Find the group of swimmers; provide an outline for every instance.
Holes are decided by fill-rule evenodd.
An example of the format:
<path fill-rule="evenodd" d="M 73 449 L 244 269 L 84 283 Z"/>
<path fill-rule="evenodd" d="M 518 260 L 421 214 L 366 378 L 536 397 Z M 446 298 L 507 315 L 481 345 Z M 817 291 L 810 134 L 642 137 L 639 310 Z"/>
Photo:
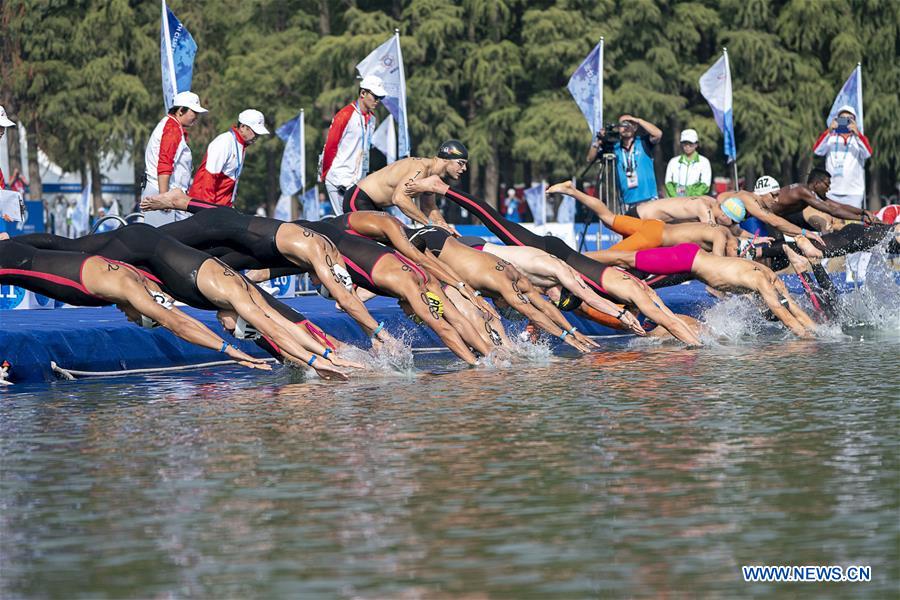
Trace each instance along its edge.
<path fill-rule="evenodd" d="M 714 289 L 759 295 L 769 315 L 800 337 L 813 336 L 818 322 L 797 304 L 773 270 L 759 261 L 790 263 L 801 273 L 819 320 L 829 317 L 832 298 L 827 275 L 813 260 L 871 248 L 891 233 L 892 226 L 879 223 L 870 213 L 824 199 L 830 183 L 828 173 L 814 169 L 807 183 L 781 187 L 771 177 L 761 177 L 753 192 L 739 191 L 708 197 L 662 199 L 641 204 L 624 216 L 613 214 L 603 203 L 564 181 L 547 190 L 575 197 L 624 239 L 608 250 L 580 253 L 556 237 L 539 235 L 502 217 L 491 205 L 452 186 L 467 169 L 468 151 L 460 141 L 448 140 L 432 158 L 405 158 L 369 175 L 345 192 L 343 215 L 314 222 L 299 220 L 291 222 L 242 214 L 236 210 L 194 200 L 178 189 L 143 199 L 142 210 L 184 209 L 194 216 L 156 228 L 140 223 L 75 239 L 42 233 L 0 240 L 0 283 L 16 285 L 76 306 L 116 305 L 133 322 L 147 328 L 163 326 L 186 341 L 221 352 L 245 367 L 270 370 L 269 363 L 245 353 L 175 306 L 176 301 L 196 308 L 215 310 L 222 326 L 238 339 L 251 339 L 281 362 L 309 366 L 325 379 L 342 379 L 362 365 L 346 358 L 346 346 L 296 310 L 271 296 L 257 284 L 287 274 L 308 273 L 322 295 L 333 299 L 377 345 L 398 342 L 367 310 L 364 302 L 375 295 L 394 297 L 414 322 L 430 327 L 454 354 L 471 366 L 479 355 L 511 352 L 513 347 L 500 317 L 517 317 L 584 353 L 598 345 L 569 322 L 567 311 L 637 335 L 672 336 L 690 346 L 700 345 L 699 324 L 692 318 L 671 312 L 654 289 L 689 279 L 699 279 Z M 478 218 L 504 245 L 458 234 L 437 208 L 434 195 L 442 195 Z M 772 235 L 760 238 L 738 227 L 749 214 L 766 224 Z M 419 226 L 411 229 L 385 211 L 394 205 Z M 839 219 L 860 221 L 840 229 Z"/>

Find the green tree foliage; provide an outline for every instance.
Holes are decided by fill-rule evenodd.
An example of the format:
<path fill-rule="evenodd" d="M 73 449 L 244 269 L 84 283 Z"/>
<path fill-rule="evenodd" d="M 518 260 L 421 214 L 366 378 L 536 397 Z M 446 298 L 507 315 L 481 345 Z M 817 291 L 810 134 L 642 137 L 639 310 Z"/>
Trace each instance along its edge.
<path fill-rule="evenodd" d="M 602 35 L 605 39 L 605 115 L 608 122 L 627 112 L 657 124 L 665 133 L 656 155 L 658 170 L 678 150 L 677 135 L 683 127 L 698 129 L 704 153 L 712 160 L 716 175 L 729 173 L 722 157 L 721 135 L 699 90 L 698 79 L 727 46 L 731 57 L 739 166 L 748 179 L 764 172 L 799 181 L 816 160 L 810 151 L 837 90 L 859 61 L 863 68 L 866 131 L 875 146 L 870 170 L 870 193 L 895 182 L 900 161 L 900 1 L 887 0 L 381 0 L 331 2 L 324 0 L 199 0 L 168 3 L 192 33 L 199 46 L 192 86 L 211 110 L 190 133 L 197 164 L 209 140 L 235 122 L 239 111 L 251 107 L 263 110 L 271 130 L 306 108 L 307 182 L 314 182 L 316 160 L 333 113 L 356 96 L 355 64 L 399 28 L 406 67 L 411 142 L 415 155 L 431 155 L 442 139 L 460 137 L 469 145 L 472 159 L 467 183 L 474 192 L 494 201 L 501 185 L 538 177 L 560 178 L 580 171 L 591 133 L 565 88 L 569 76 Z M 158 46 L 160 4 L 133 0 L 6 0 L 0 7 L 0 23 L 3 27 L 0 100 L 25 124 L 52 159 L 68 169 L 96 168 L 97 155 L 132 153 L 139 170 L 148 133 L 162 115 Z M 241 183 L 241 199 L 247 208 L 275 201 L 282 142 L 272 135 L 250 148 Z"/>

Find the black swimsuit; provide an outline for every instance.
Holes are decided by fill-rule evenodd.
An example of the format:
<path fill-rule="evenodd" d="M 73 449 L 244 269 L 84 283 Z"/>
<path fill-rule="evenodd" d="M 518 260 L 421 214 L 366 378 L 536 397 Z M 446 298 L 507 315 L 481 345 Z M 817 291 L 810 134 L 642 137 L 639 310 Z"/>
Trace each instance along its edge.
<path fill-rule="evenodd" d="M 162 232 L 191 247 L 205 251 L 217 247 L 227 247 L 253 257 L 265 264 L 276 261 L 283 258 L 276 245 L 276 236 L 278 229 L 285 223 L 279 220 L 247 215 L 230 208 L 219 208 L 201 210 L 188 219 L 167 224 L 158 229 Z"/>
<path fill-rule="evenodd" d="M 209 254 L 193 249 L 164 234 L 154 227 L 144 224 L 132 224 L 109 232 L 71 239 L 49 234 L 34 234 L 17 237 L 17 241 L 36 248 L 86 253 L 126 263 L 150 271 L 161 285 L 177 300 L 198 308 L 213 310 L 217 308 L 197 288 L 197 277 L 201 265 L 212 258 Z"/>
<path fill-rule="evenodd" d="M 382 211 L 366 193 L 356 185 L 352 185 L 345 193 L 343 199 L 343 209 L 344 213 L 373 210 L 371 211 Z"/>
<path fill-rule="evenodd" d="M 80 253 L 38 249 L 12 240 L 0 241 L 0 282 L 25 288 L 42 295 L 76 306 L 103 306 L 111 303 L 94 295 L 84 286 L 81 276 L 83 265 L 90 256 Z"/>
<path fill-rule="evenodd" d="M 495 209 L 484 202 L 451 187 L 444 196 L 450 200 L 476 215 L 487 227 L 495 235 L 508 245 L 515 246 L 527 246 L 540 249 L 558 258 L 573 268 L 581 275 L 583 280 L 599 294 L 609 298 L 601 282 L 603 274 L 608 267 L 574 250 L 562 240 L 553 236 L 540 236 L 520 225 L 504 218 Z"/>
<path fill-rule="evenodd" d="M 415 229 L 405 228 L 405 232 L 409 240 L 419 251 L 423 252 L 427 250 L 431 251 L 439 257 L 447 241 L 452 235 L 447 231 L 442 228 L 434 227 L 423 227 L 425 228 Z"/>

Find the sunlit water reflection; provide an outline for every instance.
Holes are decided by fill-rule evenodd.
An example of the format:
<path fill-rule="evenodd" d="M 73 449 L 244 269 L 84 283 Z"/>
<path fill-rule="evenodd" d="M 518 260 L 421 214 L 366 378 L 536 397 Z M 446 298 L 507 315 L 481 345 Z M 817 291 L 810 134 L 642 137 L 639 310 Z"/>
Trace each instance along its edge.
<path fill-rule="evenodd" d="M 892 596 L 900 576 L 897 449 L 900 441 L 897 331 L 858 329 L 839 339 L 796 341 L 762 328 L 761 339 L 721 342 L 700 350 L 613 340 L 587 357 L 541 355 L 534 361 L 514 361 L 510 367 L 463 368 L 448 355 L 416 357 L 416 369 L 401 361 L 393 374 L 368 373 L 345 384 L 327 384 L 282 370 L 263 375 L 234 370 L 61 384 L 1 391 L 0 597 L 454 597 L 476 593 L 505 597 L 658 596 L 668 591 L 713 596 L 788 594 L 810 597 Z M 739 571 L 742 564 L 872 565 L 873 582 L 866 584 L 744 584 Z"/>

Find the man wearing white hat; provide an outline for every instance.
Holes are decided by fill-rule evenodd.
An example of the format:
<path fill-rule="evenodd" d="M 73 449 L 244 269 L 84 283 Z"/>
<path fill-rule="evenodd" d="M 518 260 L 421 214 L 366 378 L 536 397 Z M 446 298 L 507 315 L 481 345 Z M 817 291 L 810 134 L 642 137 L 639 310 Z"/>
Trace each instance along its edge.
<path fill-rule="evenodd" d="M 150 136 L 145 153 L 145 180 L 142 191 L 142 197 L 164 193 L 176 187 L 186 191 L 190 185 L 193 168 L 191 150 L 187 143 L 188 137 L 185 129 L 193 126 L 201 114 L 208 111 L 200 105 L 200 100 L 196 93 L 185 91 L 175 95 L 172 106 L 166 115 L 157 125 Z M 151 212 L 145 215 L 145 222 L 157 226 L 191 216 L 181 211 Z"/>
<path fill-rule="evenodd" d="M 672 158 L 668 164 L 665 177 L 665 187 L 669 197 L 699 196 L 708 194 L 711 184 L 711 167 L 708 159 L 697 152 L 699 138 L 695 129 L 686 129 L 681 132 L 680 140 L 683 153 Z"/>
<path fill-rule="evenodd" d="M 237 193 L 239 178 L 243 167 L 246 147 L 256 142 L 259 135 L 266 135 L 270 133 L 265 125 L 263 113 L 254 109 L 247 109 L 240 113 L 237 123 L 228 131 L 217 136 L 208 146 L 206 154 L 194 177 L 193 183 L 188 191 L 190 197 L 204 202 L 228 207 L 232 207 Z"/>
<path fill-rule="evenodd" d="M 0 108 L 0 139 L 2 139 L 5 133 L 6 128 L 10 127 L 15 126 L 15 123 L 9 119 L 5 110 L 1 105 Z M 0 189 L 5 189 L 5 181 L 4 176 L 2 170 L 0 170 Z"/>
<path fill-rule="evenodd" d="M 369 150 L 376 123 L 374 110 L 387 94 L 381 79 L 373 74 L 362 79 L 358 98 L 336 113 L 330 126 L 323 152 L 320 158 L 320 181 L 324 181 L 327 193 L 336 215 L 343 214 L 343 193 L 368 174 Z"/>
<path fill-rule="evenodd" d="M 831 187 L 827 197 L 833 200 L 860 209 L 865 207 L 865 177 L 864 162 L 873 154 L 869 141 L 857 124 L 856 110 L 852 106 L 846 105 L 840 108 L 837 116 L 830 124 L 829 129 L 822 133 L 813 149 L 816 155 L 826 156 L 826 169 L 831 175 Z"/>

